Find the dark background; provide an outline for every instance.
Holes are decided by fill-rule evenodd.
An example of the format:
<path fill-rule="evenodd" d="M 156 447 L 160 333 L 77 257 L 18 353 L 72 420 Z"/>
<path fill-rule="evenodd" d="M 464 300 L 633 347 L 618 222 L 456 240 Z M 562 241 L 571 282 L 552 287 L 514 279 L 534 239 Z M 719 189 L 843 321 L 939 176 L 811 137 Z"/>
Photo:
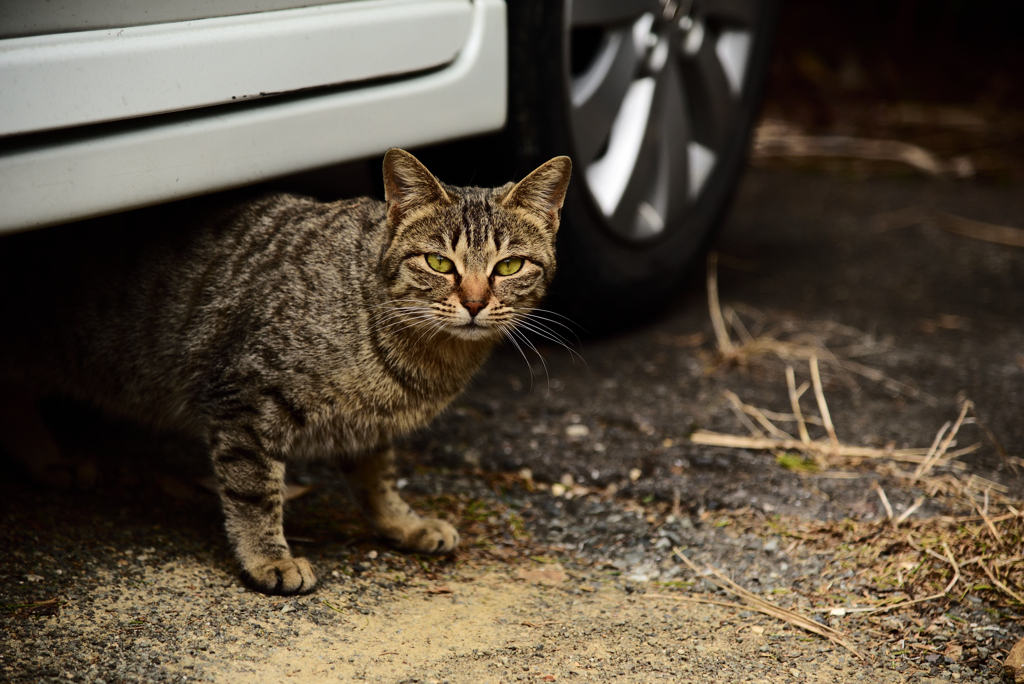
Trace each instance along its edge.
<path fill-rule="evenodd" d="M 764 106 L 764 115 L 793 121 L 809 132 L 854 135 L 875 138 L 894 138 L 918 144 L 943 155 L 971 154 L 981 181 L 1003 181 L 1023 178 L 1022 112 L 1024 104 L 1024 3 L 1008 1 L 927 0 L 880 0 L 865 2 L 820 2 L 813 0 L 786 0 L 782 1 L 775 56 Z"/>

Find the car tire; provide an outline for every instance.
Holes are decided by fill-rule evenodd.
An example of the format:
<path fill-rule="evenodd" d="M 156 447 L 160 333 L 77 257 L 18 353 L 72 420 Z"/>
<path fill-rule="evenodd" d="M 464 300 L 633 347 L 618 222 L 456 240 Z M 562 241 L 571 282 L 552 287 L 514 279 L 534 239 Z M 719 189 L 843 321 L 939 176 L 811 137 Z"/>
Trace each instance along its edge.
<path fill-rule="evenodd" d="M 726 211 L 743 166 L 769 66 L 771 45 L 778 10 L 776 0 L 564 0 L 517 0 L 508 4 L 510 40 L 510 105 L 508 131 L 520 170 L 529 169 L 553 156 L 567 153 L 574 161 L 574 175 L 563 211 L 558 243 L 559 272 L 553 292 L 554 305 L 593 333 L 647 317 L 659 311 L 701 254 Z"/>

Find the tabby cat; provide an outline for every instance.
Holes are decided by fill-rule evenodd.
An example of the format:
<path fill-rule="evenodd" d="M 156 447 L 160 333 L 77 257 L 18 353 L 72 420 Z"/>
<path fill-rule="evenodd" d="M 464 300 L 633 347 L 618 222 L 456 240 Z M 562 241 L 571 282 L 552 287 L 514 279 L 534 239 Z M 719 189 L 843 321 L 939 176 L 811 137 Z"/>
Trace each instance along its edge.
<path fill-rule="evenodd" d="M 392 148 L 383 159 L 385 202 L 364 198 L 329 203 L 278 193 L 220 212 L 197 228 L 184 225 L 163 239 L 148 236 L 148 226 L 133 226 L 132 239 L 85 259 L 75 252 L 0 264 L 3 292 L 0 304 L 0 435 L 3 447 L 38 479 L 58 487 L 88 487 L 94 470 L 64 458 L 46 432 L 35 406 L 43 395 L 63 394 L 158 426 L 183 429 L 205 440 L 216 476 L 228 537 L 249 586 L 266 593 L 309 593 L 318 581 L 308 560 L 292 557 L 281 526 L 285 462 L 313 458 L 336 458 L 373 530 L 402 550 L 443 554 L 456 548 L 460 536 L 448 522 L 418 516 L 396 492 L 392 439 L 426 424 L 460 392 L 494 346 L 538 304 L 555 272 L 555 237 L 572 165 L 567 157 L 552 158 L 520 182 L 493 189 L 453 187 L 441 183 L 410 153 Z"/>

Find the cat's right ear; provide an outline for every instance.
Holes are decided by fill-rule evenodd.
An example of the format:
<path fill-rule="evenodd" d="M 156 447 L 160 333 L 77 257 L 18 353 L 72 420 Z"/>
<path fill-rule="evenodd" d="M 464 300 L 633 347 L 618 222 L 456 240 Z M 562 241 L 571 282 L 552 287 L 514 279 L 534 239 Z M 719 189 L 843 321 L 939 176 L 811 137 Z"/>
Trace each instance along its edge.
<path fill-rule="evenodd" d="M 559 226 L 561 211 L 570 179 L 572 166 L 570 158 L 566 156 L 558 156 L 540 166 L 512 188 L 501 202 L 507 209 L 518 209 L 525 212 L 525 216 L 539 227 L 554 234 Z"/>
<path fill-rule="evenodd" d="M 397 148 L 392 148 L 385 154 L 383 164 L 383 175 L 388 222 L 394 232 L 417 210 L 436 203 L 449 203 L 450 198 L 437 179 L 412 154 Z"/>

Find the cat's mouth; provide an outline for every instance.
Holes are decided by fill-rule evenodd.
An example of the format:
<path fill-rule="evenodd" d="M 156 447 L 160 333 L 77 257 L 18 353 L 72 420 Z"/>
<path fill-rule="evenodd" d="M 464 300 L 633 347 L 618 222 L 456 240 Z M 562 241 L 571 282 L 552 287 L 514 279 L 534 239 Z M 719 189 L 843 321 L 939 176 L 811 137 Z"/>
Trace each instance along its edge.
<path fill-rule="evenodd" d="M 472 318 L 469 322 L 450 328 L 454 335 L 463 339 L 480 340 L 489 337 L 493 337 L 496 332 L 494 328 L 490 326 L 484 325 Z"/>

